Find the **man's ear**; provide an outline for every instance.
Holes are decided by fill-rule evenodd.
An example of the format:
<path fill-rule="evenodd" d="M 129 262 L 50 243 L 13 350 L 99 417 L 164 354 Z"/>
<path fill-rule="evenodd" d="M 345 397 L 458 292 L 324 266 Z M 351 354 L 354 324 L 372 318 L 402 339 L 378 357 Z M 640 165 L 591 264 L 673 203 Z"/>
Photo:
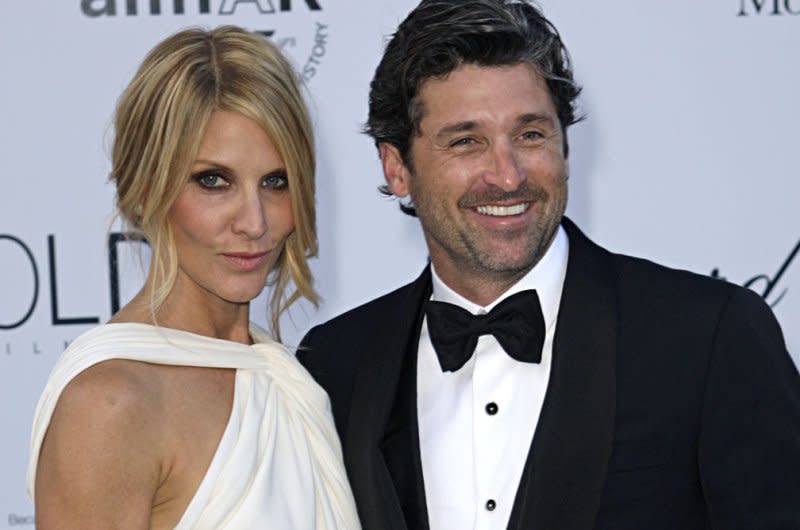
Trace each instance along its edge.
<path fill-rule="evenodd" d="M 396 197 L 405 197 L 409 195 L 410 174 L 401 156 L 397 147 L 388 143 L 383 142 L 379 144 L 379 152 L 385 179 L 390 190 Z"/>

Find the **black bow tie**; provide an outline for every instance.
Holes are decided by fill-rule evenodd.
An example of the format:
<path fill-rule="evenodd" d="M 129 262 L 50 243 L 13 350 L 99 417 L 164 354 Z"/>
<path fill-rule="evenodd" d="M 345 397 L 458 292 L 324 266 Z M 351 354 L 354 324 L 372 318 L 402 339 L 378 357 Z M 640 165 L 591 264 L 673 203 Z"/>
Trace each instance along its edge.
<path fill-rule="evenodd" d="M 538 296 L 535 290 L 526 290 L 515 294 L 502 301 L 488 313 L 483 315 L 473 315 L 459 306 L 442 302 L 428 301 L 425 308 L 427 317 L 428 332 L 443 371 L 455 371 L 461 368 L 473 354 L 479 337 L 488 334 L 494 335 L 503 349 L 514 359 L 523 362 L 538 363 L 541 359 L 541 353 L 545 336 L 545 326 Z"/>

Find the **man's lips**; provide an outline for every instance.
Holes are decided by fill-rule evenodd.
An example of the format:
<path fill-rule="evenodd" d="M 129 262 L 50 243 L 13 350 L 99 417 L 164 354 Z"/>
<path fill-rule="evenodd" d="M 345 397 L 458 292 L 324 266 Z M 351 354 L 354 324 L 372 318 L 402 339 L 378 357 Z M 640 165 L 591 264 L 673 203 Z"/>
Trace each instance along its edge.
<path fill-rule="evenodd" d="M 231 264 L 237 268 L 244 271 L 251 271 L 259 268 L 263 264 L 269 252 L 261 252 L 259 253 L 222 253 L 223 257 Z"/>
<path fill-rule="evenodd" d="M 473 209 L 479 214 L 497 217 L 503 217 L 519 215 L 523 213 L 529 209 L 531 205 L 531 202 L 522 202 L 510 205 L 483 205 L 477 206 Z"/>
<path fill-rule="evenodd" d="M 517 190 L 505 191 L 495 187 L 489 189 L 472 191 L 463 195 L 458 202 L 459 207 L 471 210 L 480 215 L 498 218 L 520 216 L 524 214 L 537 202 L 546 202 L 548 198 L 547 192 L 540 187 L 524 182 Z"/>

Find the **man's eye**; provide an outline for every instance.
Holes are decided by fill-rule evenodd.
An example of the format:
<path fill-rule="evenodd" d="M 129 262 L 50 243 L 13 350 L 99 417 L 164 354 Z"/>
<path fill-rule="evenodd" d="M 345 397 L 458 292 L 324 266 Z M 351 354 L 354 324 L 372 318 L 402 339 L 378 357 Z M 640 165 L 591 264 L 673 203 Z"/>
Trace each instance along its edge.
<path fill-rule="evenodd" d="M 528 140 L 534 140 L 538 139 L 543 138 L 543 135 L 538 131 L 526 131 L 521 135 L 523 139 Z"/>
<path fill-rule="evenodd" d="M 276 173 L 265 176 L 263 182 L 263 186 L 267 188 L 276 189 L 285 188 L 288 184 L 288 179 L 285 173 Z"/>
<path fill-rule="evenodd" d="M 460 138 L 451 143 L 451 146 L 455 147 L 460 146 L 467 146 L 475 143 L 473 138 L 469 137 L 464 137 L 466 138 Z"/>
<path fill-rule="evenodd" d="M 217 173 L 201 173 L 193 177 L 202 187 L 211 189 L 212 188 L 219 188 L 223 187 L 227 185 L 227 181 L 222 176 Z"/>

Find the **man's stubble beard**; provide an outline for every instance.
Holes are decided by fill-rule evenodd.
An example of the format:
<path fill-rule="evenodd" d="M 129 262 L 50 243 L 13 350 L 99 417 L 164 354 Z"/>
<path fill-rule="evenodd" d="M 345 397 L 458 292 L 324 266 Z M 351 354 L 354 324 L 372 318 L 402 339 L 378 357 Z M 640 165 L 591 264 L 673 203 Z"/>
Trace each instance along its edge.
<path fill-rule="evenodd" d="M 412 194 L 423 229 L 429 249 L 434 243 L 447 254 L 462 274 L 480 278 L 487 283 L 499 282 L 506 284 L 513 283 L 532 269 L 546 253 L 561 222 L 566 206 L 568 193 L 566 183 L 567 177 L 563 176 L 563 181 L 554 194 L 549 194 L 541 187 L 532 188 L 526 185 L 512 192 L 494 191 L 487 194 L 466 194 L 458 200 L 459 209 L 491 201 L 514 199 L 531 200 L 550 207 L 550 211 L 527 227 L 524 236 L 511 234 L 511 238 L 521 238 L 520 243 L 529 246 L 529 250 L 520 254 L 517 259 L 492 252 L 489 235 L 480 234 L 473 238 L 467 230 L 469 225 L 459 225 L 447 215 L 441 215 L 441 212 L 448 212 L 446 208 L 436 208 L 437 204 L 429 204 L 426 199 L 418 202 L 416 193 Z"/>

